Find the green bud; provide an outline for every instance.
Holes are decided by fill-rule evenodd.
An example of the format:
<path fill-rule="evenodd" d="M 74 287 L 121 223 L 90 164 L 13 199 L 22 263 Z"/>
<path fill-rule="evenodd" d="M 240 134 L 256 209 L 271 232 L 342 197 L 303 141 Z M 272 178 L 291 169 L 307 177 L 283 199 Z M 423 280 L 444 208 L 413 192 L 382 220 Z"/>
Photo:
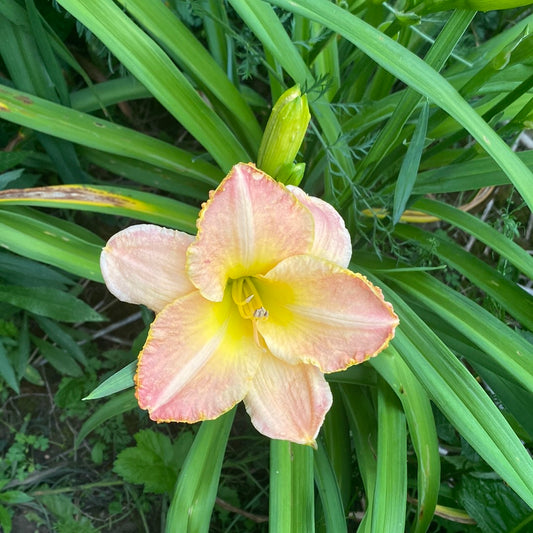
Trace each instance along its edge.
<path fill-rule="evenodd" d="M 306 95 L 302 95 L 298 85 L 284 92 L 274 106 L 266 126 L 258 153 L 257 167 L 285 184 L 288 178 L 293 185 L 293 180 L 297 179 L 301 180 L 303 176 L 303 170 L 300 166 L 294 175 L 294 160 L 303 141 L 310 119 L 309 109 Z"/>
<path fill-rule="evenodd" d="M 300 183 L 302 181 L 305 169 L 305 163 L 293 163 L 285 165 L 281 168 L 276 178 L 279 181 L 286 185 L 293 185 L 298 186 Z"/>

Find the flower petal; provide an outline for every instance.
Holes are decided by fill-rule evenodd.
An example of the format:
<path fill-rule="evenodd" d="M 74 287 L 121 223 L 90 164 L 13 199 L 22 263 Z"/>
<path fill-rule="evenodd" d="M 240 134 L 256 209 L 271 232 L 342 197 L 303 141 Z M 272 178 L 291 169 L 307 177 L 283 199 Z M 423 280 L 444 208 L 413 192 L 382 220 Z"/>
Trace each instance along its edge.
<path fill-rule="evenodd" d="M 244 400 L 245 405 L 253 424 L 259 432 L 270 438 L 287 440 L 301 444 L 315 445 L 315 439 L 323 422 L 324 418 L 332 403 L 331 391 L 321 372 L 315 366 L 303 364 L 290 365 L 268 354 L 264 357 L 254 378 L 250 389 Z"/>
<path fill-rule="evenodd" d="M 254 281 L 268 316 L 257 321 L 257 329 L 274 355 L 293 363 L 299 361 L 310 363 L 317 366 L 324 372 L 339 371 L 375 355 L 385 347 L 393 336 L 398 320 L 390 304 L 384 301 L 381 290 L 373 285 L 363 276 L 341 268 L 331 262 L 310 256 L 294 256 L 285 260 L 275 267 L 265 276 Z"/>
<path fill-rule="evenodd" d="M 251 323 L 242 319 L 228 294 L 221 303 L 214 303 L 204 299 L 196 290 L 167 306 L 157 316 L 151 327 L 147 341 L 140 355 L 136 377 L 137 395 L 140 407 L 148 410 L 152 419 L 158 421 L 194 422 L 216 418 L 241 401 L 248 391 L 264 351 L 254 343 Z"/>
<path fill-rule="evenodd" d="M 352 254 L 352 247 L 350 235 L 340 214 L 328 203 L 319 198 L 307 195 L 303 190 L 298 187 L 288 185 L 287 187 L 297 198 L 300 202 L 310 210 L 314 218 L 315 226 L 314 242 L 308 254 L 329 260 L 344 268 L 348 267 Z"/>
<path fill-rule="evenodd" d="M 145 305 L 157 312 L 174 300 L 195 290 L 185 271 L 186 250 L 194 238 L 185 233 L 153 225 L 144 224 L 132 226 L 114 235 L 108 242 L 101 253 L 100 264 L 103 276 L 108 289 L 119 299 L 126 302 Z"/>
<path fill-rule="evenodd" d="M 205 297 L 213 301 L 221 301 L 228 278 L 267 273 L 275 264 L 292 255 L 306 253 L 312 243 L 314 228 L 312 214 L 287 189 L 251 164 L 241 164 L 235 166 L 204 205 L 199 218 L 197 239 L 188 250 L 187 267 L 190 279 Z"/>

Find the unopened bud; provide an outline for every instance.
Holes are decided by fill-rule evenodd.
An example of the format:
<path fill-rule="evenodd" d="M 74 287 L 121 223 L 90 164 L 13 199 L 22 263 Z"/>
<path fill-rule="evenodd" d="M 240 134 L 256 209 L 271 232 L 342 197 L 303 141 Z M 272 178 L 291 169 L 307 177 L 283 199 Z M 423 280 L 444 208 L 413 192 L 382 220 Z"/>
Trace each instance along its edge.
<path fill-rule="evenodd" d="M 303 167 L 293 163 L 303 141 L 310 119 L 309 109 L 306 95 L 301 95 L 300 88 L 296 86 L 283 93 L 274 106 L 266 126 L 258 153 L 257 167 L 281 182 L 294 184 L 295 180 L 299 179 L 298 184 L 303 176 Z"/>

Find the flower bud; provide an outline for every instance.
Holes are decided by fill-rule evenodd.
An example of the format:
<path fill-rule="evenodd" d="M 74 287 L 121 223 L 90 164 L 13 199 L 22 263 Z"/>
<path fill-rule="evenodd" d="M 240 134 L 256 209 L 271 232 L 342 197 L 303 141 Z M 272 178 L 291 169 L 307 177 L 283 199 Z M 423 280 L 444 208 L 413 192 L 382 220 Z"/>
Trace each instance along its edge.
<path fill-rule="evenodd" d="M 306 95 L 302 95 L 298 85 L 284 92 L 274 106 L 266 126 L 258 153 L 257 167 L 285 184 L 289 179 L 291 184 L 296 180 L 302 181 L 303 169 L 300 165 L 294 165 L 294 160 L 300 148 L 310 120 L 310 114 Z"/>

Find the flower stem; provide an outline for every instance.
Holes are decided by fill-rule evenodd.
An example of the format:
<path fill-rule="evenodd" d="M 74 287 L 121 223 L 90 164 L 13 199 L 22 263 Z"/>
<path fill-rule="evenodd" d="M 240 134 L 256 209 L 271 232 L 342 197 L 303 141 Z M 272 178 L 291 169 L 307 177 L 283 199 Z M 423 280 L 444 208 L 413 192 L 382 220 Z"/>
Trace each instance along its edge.
<path fill-rule="evenodd" d="M 313 448 L 279 440 L 271 440 L 270 470 L 270 510 L 269 529 L 270 533 L 314 533 L 314 488 L 313 465 Z"/>
<path fill-rule="evenodd" d="M 203 422 L 185 461 L 179 476 L 167 516 L 166 533 L 197 533 L 208 532 L 212 512 L 216 497 L 221 469 L 227 443 L 235 412 L 235 408 L 217 419 Z"/>

